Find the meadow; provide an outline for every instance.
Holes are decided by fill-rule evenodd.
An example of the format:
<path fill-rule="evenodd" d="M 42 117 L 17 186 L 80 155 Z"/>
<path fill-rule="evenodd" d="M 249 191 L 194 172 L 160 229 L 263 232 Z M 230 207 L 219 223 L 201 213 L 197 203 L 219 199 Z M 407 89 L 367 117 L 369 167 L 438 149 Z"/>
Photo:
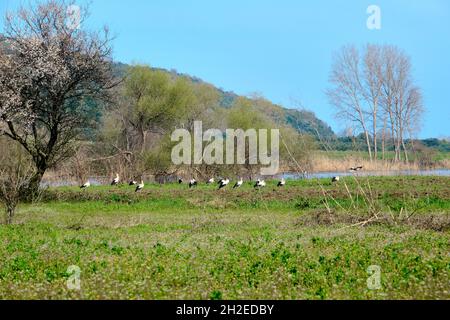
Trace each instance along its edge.
<path fill-rule="evenodd" d="M 38 203 L 21 205 L 12 226 L 0 225 L 0 299 L 450 299 L 450 177 L 381 177 L 359 178 L 348 177 L 333 185 L 329 180 L 312 180 L 290 181 L 284 189 L 276 188 L 276 181 L 270 181 L 265 189 L 255 191 L 249 182 L 238 190 L 229 189 L 217 191 L 215 186 L 201 186 L 190 191 L 185 184 L 147 185 L 143 192 L 136 194 L 131 186 L 110 187 L 102 186 L 81 191 L 75 187 L 49 188 Z M 381 288 L 368 289 L 369 266 L 378 266 L 381 271 Z M 67 283 L 71 275 L 67 268 L 73 265 L 80 267 L 80 290 L 69 290 Z"/>

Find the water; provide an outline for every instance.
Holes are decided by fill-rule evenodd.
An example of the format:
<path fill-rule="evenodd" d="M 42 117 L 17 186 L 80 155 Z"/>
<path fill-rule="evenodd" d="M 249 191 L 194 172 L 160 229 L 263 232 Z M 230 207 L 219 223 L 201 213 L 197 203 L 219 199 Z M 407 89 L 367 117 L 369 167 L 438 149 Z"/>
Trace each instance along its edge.
<path fill-rule="evenodd" d="M 286 173 L 273 177 L 276 178 L 282 178 L 296 180 L 302 179 L 329 178 L 336 176 L 342 177 L 349 176 L 425 176 L 450 176 L 450 169 L 436 169 L 434 170 L 413 170 L 391 171 L 359 171 L 355 173 L 353 172 L 329 172 L 309 173 L 305 176 L 294 173 Z M 42 186 L 47 187 L 77 186 L 80 184 L 75 180 L 67 180 L 55 178 L 57 179 L 45 180 L 42 182 Z M 88 178 L 92 185 L 107 185 L 111 183 L 112 178 L 108 177 L 97 176 Z"/>
<path fill-rule="evenodd" d="M 364 171 L 352 172 L 348 171 L 342 172 L 330 172 L 308 173 L 306 176 L 295 173 L 286 173 L 281 176 L 286 179 L 290 179 L 297 180 L 302 179 L 327 178 L 331 178 L 337 176 L 341 177 L 350 176 L 450 176 L 450 169 L 436 169 L 432 170 L 409 170 L 387 171 Z"/>

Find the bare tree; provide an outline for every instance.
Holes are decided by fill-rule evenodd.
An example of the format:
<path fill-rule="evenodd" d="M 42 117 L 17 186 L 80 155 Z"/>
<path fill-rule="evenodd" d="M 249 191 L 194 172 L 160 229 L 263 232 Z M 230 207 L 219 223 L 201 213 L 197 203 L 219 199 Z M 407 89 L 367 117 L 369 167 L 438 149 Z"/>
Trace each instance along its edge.
<path fill-rule="evenodd" d="M 385 113 L 385 117 L 389 119 L 391 134 L 393 141 L 395 153 L 395 161 L 401 160 L 401 152 L 403 151 L 405 161 L 409 160 L 407 149 L 405 143 L 405 136 L 408 132 L 410 137 L 419 130 L 422 116 L 424 111 L 423 102 L 421 90 L 413 83 L 410 58 L 402 51 L 396 47 L 392 46 L 384 46 L 382 49 L 382 68 L 383 76 L 382 95 L 380 100 L 380 104 Z"/>
<path fill-rule="evenodd" d="M 100 33 L 84 31 L 67 22 L 72 18 L 67 8 L 74 2 L 50 0 L 36 4 L 29 8 L 21 8 L 16 12 L 7 14 L 5 20 L 6 49 L 0 50 L 0 122 L 0 134 L 18 142 L 31 156 L 36 168 L 29 190 L 36 190 L 46 170 L 70 156 L 74 151 L 71 143 L 87 128 L 94 126 L 93 114 L 100 104 L 110 101 L 109 90 L 117 84 L 112 72 L 110 40 L 107 29 Z M 80 14 L 80 23 L 84 22 L 88 11 L 84 8 Z"/>
<path fill-rule="evenodd" d="M 25 190 L 29 187 L 35 173 L 32 163 L 23 150 L 20 150 L 21 146 L 15 145 L 4 149 L 0 156 L 0 202 L 4 205 L 6 213 L 6 224 L 11 224 L 18 204 L 23 199 Z"/>
<path fill-rule="evenodd" d="M 410 59 L 404 52 L 392 46 L 366 45 L 361 64 L 359 51 L 353 46 L 344 47 L 336 57 L 332 69 L 330 80 L 334 87 L 327 92 L 331 104 L 336 107 L 338 117 L 357 124 L 364 134 L 370 159 L 378 157 L 379 123 L 381 121 L 383 125 L 381 130 L 383 157 L 385 156 L 386 140 L 389 135 L 392 139 L 395 152 L 395 161 L 401 160 L 403 151 L 405 162 L 409 160 L 405 139 L 407 133 L 412 139 L 412 135 L 418 131 L 422 114 L 424 109 L 420 89 L 413 83 Z M 372 128 L 369 134 L 369 127 L 370 123 Z M 389 129 L 391 134 L 386 134 Z"/>
<path fill-rule="evenodd" d="M 368 152 L 370 160 L 372 160 L 372 152 L 367 121 L 367 116 L 368 112 L 364 105 L 365 95 L 363 80 L 361 76 L 361 67 L 359 51 L 353 46 L 344 47 L 334 58 L 334 62 L 330 77 L 330 81 L 334 87 L 326 92 L 332 105 L 337 109 L 337 117 L 351 122 L 358 123 L 364 132 Z"/>
<path fill-rule="evenodd" d="M 363 77 L 363 95 L 366 101 L 371 119 L 372 125 L 372 135 L 374 158 L 378 159 L 378 137 L 377 133 L 378 129 L 378 121 L 379 114 L 378 112 L 382 91 L 383 78 L 381 66 L 381 49 L 379 46 L 371 45 L 367 45 L 364 56 Z"/>

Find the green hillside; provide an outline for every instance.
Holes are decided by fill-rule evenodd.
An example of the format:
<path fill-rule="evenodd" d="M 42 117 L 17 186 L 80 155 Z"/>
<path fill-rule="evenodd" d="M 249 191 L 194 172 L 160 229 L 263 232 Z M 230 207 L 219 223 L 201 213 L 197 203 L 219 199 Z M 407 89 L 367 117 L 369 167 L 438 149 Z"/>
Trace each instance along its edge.
<path fill-rule="evenodd" d="M 255 104 L 259 103 L 263 104 L 262 109 L 267 110 L 267 114 L 277 123 L 282 125 L 287 124 L 296 130 L 301 133 L 309 134 L 317 138 L 331 138 L 336 136 L 329 125 L 323 121 L 317 118 L 313 112 L 306 110 L 288 109 L 278 105 L 274 104 L 268 100 L 263 98 L 255 98 Z M 226 91 L 220 88 L 214 87 L 218 92 L 220 99 L 220 106 L 229 109 L 240 96 L 230 91 Z M 169 70 L 158 68 L 153 69 L 168 73 L 173 77 L 185 77 L 195 83 L 207 83 L 204 81 L 196 77 L 189 75 L 180 73 L 174 70 L 169 71 Z M 130 66 L 122 63 L 116 63 L 115 65 L 116 75 L 121 77 L 125 76 L 127 68 Z"/>

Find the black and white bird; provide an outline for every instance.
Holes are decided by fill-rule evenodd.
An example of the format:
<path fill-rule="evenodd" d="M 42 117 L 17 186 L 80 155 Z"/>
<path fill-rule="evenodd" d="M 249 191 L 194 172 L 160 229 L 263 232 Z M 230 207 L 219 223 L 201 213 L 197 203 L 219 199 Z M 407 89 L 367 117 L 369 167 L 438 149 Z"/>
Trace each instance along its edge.
<path fill-rule="evenodd" d="M 258 179 L 255 184 L 254 187 L 255 188 L 261 188 L 266 187 L 266 182 L 264 180 Z"/>
<path fill-rule="evenodd" d="M 181 178 L 179 178 L 178 181 L 179 184 L 182 184 L 183 183 L 183 179 Z"/>
<path fill-rule="evenodd" d="M 136 186 L 135 192 L 137 192 L 141 191 L 144 187 L 145 185 L 143 180 L 141 180 L 141 183 Z"/>
<path fill-rule="evenodd" d="M 280 187 L 284 187 L 286 184 L 286 182 L 284 178 L 282 178 L 278 183 L 278 185 L 276 186 Z"/>
<path fill-rule="evenodd" d="M 230 182 L 230 180 L 228 179 L 222 179 L 219 185 L 219 190 L 227 186 Z"/>
<path fill-rule="evenodd" d="M 90 187 L 91 185 L 90 181 L 88 181 L 85 183 L 81 186 L 80 185 L 80 189 L 86 189 Z"/>
<path fill-rule="evenodd" d="M 240 188 L 243 184 L 243 180 L 241 177 L 240 180 L 236 182 L 234 186 L 233 185 L 233 189 L 235 189 Z"/>
<path fill-rule="evenodd" d="M 216 181 L 214 180 L 216 179 L 212 178 L 208 180 L 207 183 L 209 185 L 214 183 Z"/>
<path fill-rule="evenodd" d="M 332 183 L 336 183 L 340 181 L 340 177 L 338 176 L 332 177 L 332 181 L 331 179 Z"/>
<path fill-rule="evenodd" d="M 129 182 L 129 186 L 133 186 L 138 184 L 138 182 L 134 180 L 132 180 Z"/>
<path fill-rule="evenodd" d="M 118 185 L 120 181 L 120 179 L 119 174 L 116 174 L 116 177 L 112 180 L 111 185 L 112 186 Z"/>
<path fill-rule="evenodd" d="M 354 166 L 356 167 L 351 167 L 349 170 L 353 172 L 359 171 L 363 169 L 363 166 Z"/>
<path fill-rule="evenodd" d="M 189 183 L 189 188 L 191 188 L 196 187 L 198 183 L 197 182 L 195 179 L 191 179 Z"/>

